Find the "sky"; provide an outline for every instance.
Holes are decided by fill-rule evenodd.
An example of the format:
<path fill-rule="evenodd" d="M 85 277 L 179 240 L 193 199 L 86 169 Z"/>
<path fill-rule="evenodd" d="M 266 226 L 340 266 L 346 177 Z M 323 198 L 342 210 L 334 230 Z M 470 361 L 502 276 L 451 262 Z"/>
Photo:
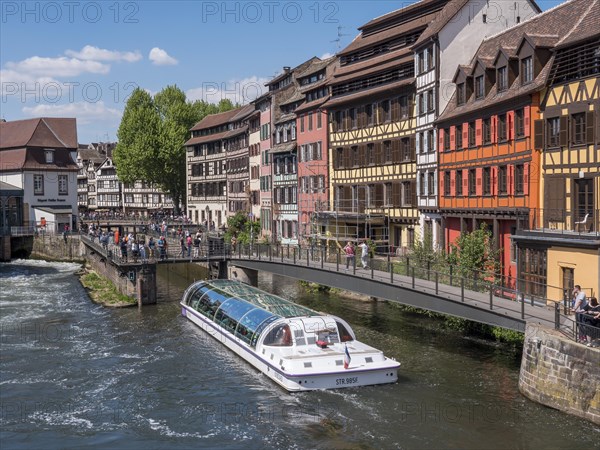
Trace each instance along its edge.
<path fill-rule="evenodd" d="M 128 95 L 138 86 L 154 95 L 166 86 L 175 84 L 185 92 L 189 100 L 201 99 L 214 103 L 226 97 L 239 104 L 248 103 L 265 91 L 264 83 L 282 71 L 283 66 L 293 67 L 314 56 L 327 57 L 346 47 L 359 32 L 357 28 L 374 18 L 411 4 L 414 0 L 394 1 L 278 1 L 274 0 L 233 2 L 213 1 L 70 1 L 29 2 L 0 0 L 0 117 L 8 121 L 38 117 L 77 117 L 79 143 L 117 140 L 117 130 Z M 538 4 L 543 11 L 556 6 L 561 0 L 539 0 Z M 515 2 L 506 0 L 487 0 L 496 2 L 502 12 Z"/>

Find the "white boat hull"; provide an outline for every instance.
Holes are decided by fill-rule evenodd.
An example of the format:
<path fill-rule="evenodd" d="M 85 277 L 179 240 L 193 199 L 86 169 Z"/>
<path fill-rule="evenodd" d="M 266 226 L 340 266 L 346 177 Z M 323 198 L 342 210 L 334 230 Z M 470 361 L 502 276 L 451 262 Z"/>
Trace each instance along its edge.
<path fill-rule="evenodd" d="M 332 389 L 394 383 L 398 380 L 397 371 L 400 364 L 394 360 L 388 358 L 376 364 L 377 367 L 367 368 L 363 366 L 352 367 L 352 363 L 348 369 L 312 371 L 308 370 L 292 373 L 283 367 L 278 367 L 275 363 L 260 355 L 251 347 L 215 323 L 209 320 L 185 304 L 181 303 L 183 315 L 260 371 L 288 391 L 306 391 L 320 389 Z"/>

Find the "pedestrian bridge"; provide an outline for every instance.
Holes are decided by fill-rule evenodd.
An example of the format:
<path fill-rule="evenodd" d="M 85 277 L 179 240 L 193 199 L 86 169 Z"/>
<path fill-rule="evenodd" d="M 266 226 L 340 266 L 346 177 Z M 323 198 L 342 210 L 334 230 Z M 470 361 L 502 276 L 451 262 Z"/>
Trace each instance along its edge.
<path fill-rule="evenodd" d="M 372 259 L 370 268 L 366 270 L 356 266 L 346 269 L 344 259 L 337 253 L 327 255 L 323 249 L 301 248 L 294 246 L 268 245 L 240 246 L 233 250 L 228 246 L 204 243 L 197 253 L 182 254 L 173 240 L 166 258 L 149 257 L 145 261 L 129 259 L 124 261 L 120 258 L 117 250 L 104 249 L 84 235 L 81 241 L 91 250 L 105 254 L 115 266 L 131 268 L 160 264 L 204 263 L 219 269 L 214 273 L 243 281 L 255 279 L 258 272 L 267 272 L 300 280 L 346 290 L 378 299 L 383 299 L 418 308 L 517 331 L 524 332 L 528 322 L 552 328 L 571 329 L 571 319 L 561 313 L 560 305 L 547 306 L 545 302 L 515 296 L 520 299 L 507 298 L 506 288 L 484 281 L 475 284 L 472 279 L 468 279 L 432 271 L 420 271 L 407 265 L 399 268 L 390 257 Z"/>

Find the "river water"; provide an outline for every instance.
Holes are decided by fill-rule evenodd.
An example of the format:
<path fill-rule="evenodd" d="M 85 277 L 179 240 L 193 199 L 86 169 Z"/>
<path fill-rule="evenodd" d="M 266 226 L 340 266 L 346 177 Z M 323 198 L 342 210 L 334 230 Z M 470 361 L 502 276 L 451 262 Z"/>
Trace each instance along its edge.
<path fill-rule="evenodd" d="M 234 449 L 273 448 L 461 448 L 476 449 L 599 448 L 600 429 L 587 422 L 528 401 L 517 392 L 519 358 L 505 348 L 438 330 L 432 320 L 400 312 L 390 304 L 305 293 L 294 281 L 262 274 L 258 286 L 316 309 L 338 314 L 352 324 L 359 339 L 383 350 L 402 363 L 398 384 L 341 390 L 288 394 L 181 316 L 178 301 L 185 286 L 203 274 L 193 267 L 179 274 L 161 267 L 159 305 L 143 308 L 109 309 L 91 303 L 74 274 L 78 265 L 22 260 L 0 265 L 0 445 L 2 449 L 69 448 L 163 449 L 204 448 Z"/>

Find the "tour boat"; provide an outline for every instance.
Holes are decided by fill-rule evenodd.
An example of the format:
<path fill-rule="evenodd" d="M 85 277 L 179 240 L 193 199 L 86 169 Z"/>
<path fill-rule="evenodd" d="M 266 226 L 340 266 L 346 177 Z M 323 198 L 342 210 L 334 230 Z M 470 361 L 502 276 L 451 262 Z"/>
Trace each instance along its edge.
<path fill-rule="evenodd" d="M 387 357 L 380 351 L 356 340 L 355 335 L 348 323 L 336 316 L 322 314 L 292 302 L 237 281 L 227 280 L 197 281 L 187 288 L 181 302 L 183 315 L 288 391 L 300 391 L 373 385 L 397 382 L 399 363 Z"/>

